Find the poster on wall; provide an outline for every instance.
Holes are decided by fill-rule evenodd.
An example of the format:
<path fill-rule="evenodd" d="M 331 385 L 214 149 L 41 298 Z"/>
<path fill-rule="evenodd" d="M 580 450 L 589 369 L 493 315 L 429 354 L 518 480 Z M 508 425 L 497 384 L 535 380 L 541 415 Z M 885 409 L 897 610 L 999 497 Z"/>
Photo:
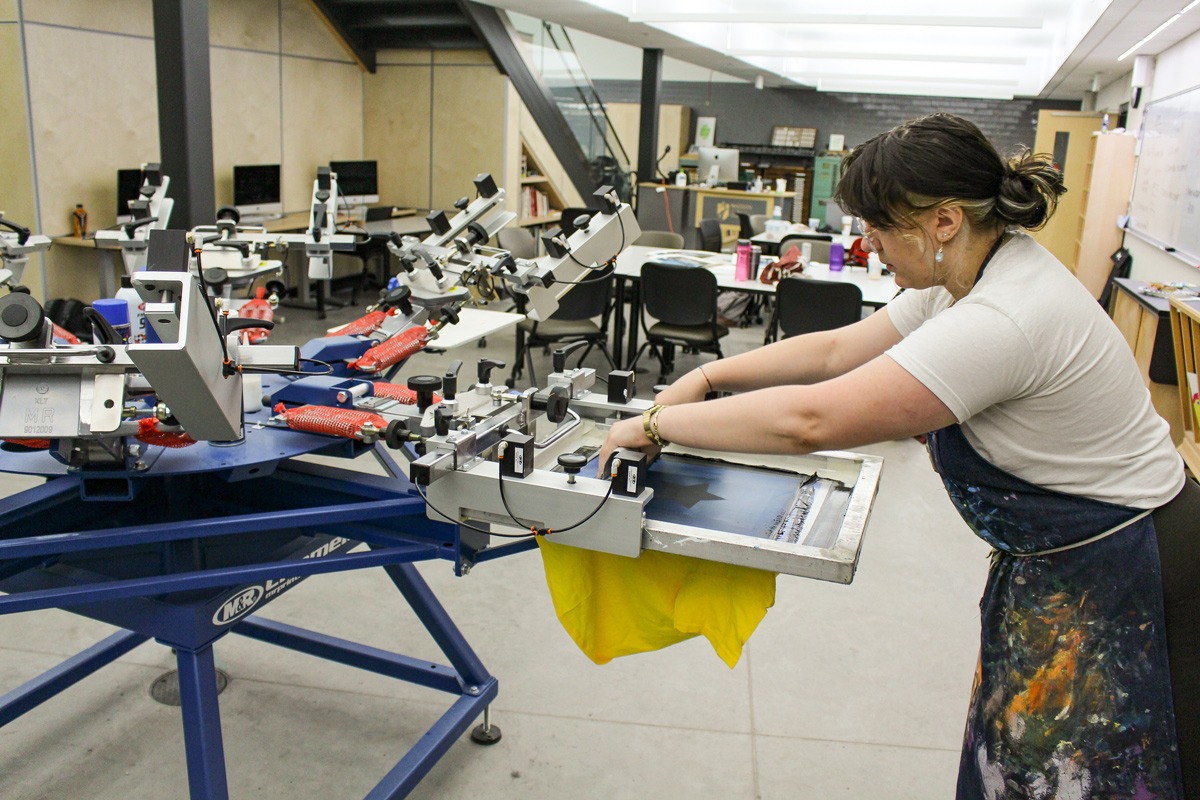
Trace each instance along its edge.
<path fill-rule="evenodd" d="M 716 117 L 697 117 L 696 139 L 695 143 L 697 147 L 705 146 L 710 147 L 715 145 L 715 133 Z"/>

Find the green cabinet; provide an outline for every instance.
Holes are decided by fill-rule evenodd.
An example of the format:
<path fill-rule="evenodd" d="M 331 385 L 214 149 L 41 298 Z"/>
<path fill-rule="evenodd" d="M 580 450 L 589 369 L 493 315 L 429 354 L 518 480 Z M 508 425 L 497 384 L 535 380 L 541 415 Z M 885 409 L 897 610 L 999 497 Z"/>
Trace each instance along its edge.
<path fill-rule="evenodd" d="M 826 217 L 825 201 L 831 198 L 840 178 L 843 156 L 817 156 L 814 161 L 812 193 L 810 217 L 815 217 L 824 222 Z"/>

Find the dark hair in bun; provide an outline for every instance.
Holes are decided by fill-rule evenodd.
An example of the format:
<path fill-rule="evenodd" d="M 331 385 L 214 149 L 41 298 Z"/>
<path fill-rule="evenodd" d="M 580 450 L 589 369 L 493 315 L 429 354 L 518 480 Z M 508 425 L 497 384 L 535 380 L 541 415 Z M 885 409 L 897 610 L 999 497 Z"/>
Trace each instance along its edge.
<path fill-rule="evenodd" d="M 960 206 L 973 225 L 981 227 L 1016 225 L 1033 230 L 1044 225 L 1055 210 L 1058 197 L 1066 191 L 1060 173 L 1047 156 L 1034 156 L 1026 147 L 1006 162 L 974 124 L 956 115 L 936 113 L 905 123 L 860 145 L 847 157 L 834 199 L 849 213 L 855 214 L 877 227 L 913 227 L 916 213 L 948 205 Z"/>

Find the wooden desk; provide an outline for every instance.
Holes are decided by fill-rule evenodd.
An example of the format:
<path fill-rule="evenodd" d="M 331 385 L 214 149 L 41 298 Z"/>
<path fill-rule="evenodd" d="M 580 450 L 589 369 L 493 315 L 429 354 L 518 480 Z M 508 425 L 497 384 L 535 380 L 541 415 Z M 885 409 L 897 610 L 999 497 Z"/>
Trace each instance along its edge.
<path fill-rule="evenodd" d="M 1176 371 L 1169 313 L 1170 304 L 1166 299 L 1142 294 L 1146 282 L 1138 280 L 1117 278 L 1111 302 L 1110 315 L 1134 353 L 1142 378 L 1149 390 L 1156 411 L 1170 424 L 1172 440 L 1179 443 L 1184 431 L 1176 381 Z"/>
<path fill-rule="evenodd" d="M 311 210 L 290 213 L 276 219 L 265 220 L 261 225 L 265 230 L 272 233 L 297 232 L 306 230 L 310 223 Z M 387 223 L 404 219 L 418 219 L 424 231 L 428 229 L 422 217 L 413 217 L 417 213 L 415 209 L 397 208 L 390 219 L 379 220 L 363 223 L 339 212 L 337 219 L 338 226 L 344 225 L 361 224 L 364 228 L 377 223 Z"/>
<path fill-rule="evenodd" d="M 1190 300 L 1170 299 L 1169 310 L 1178 385 L 1178 399 L 1182 432 L 1178 449 L 1188 469 L 1200 480 L 1200 411 L 1193 403 L 1192 396 L 1200 365 L 1200 299 Z"/>

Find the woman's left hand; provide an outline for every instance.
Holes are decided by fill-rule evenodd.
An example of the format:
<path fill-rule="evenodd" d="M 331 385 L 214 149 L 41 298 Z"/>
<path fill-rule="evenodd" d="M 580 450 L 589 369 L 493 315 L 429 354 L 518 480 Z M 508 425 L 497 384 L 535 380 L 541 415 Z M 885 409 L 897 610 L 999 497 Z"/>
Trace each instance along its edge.
<path fill-rule="evenodd" d="M 657 456 L 661 448 L 652 444 L 645 433 L 641 417 L 635 416 L 616 423 L 611 427 L 608 435 L 599 452 L 597 478 L 606 479 L 610 476 L 607 470 L 609 458 L 616 449 L 621 447 L 640 450 L 649 454 L 651 460 Z"/>

